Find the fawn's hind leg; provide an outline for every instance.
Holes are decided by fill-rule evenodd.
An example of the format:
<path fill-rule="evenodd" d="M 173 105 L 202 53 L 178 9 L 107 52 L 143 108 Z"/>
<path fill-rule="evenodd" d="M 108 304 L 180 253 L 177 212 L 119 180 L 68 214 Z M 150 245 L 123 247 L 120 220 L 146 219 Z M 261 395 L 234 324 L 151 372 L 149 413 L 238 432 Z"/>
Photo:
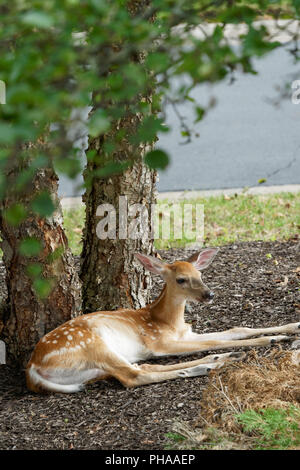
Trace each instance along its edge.
<path fill-rule="evenodd" d="M 188 368 L 196 366 L 202 364 L 213 364 L 217 367 L 220 367 L 226 363 L 239 361 L 243 359 L 247 354 L 243 352 L 232 352 L 228 353 L 208 355 L 200 359 L 190 361 L 164 365 L 148 364 L 141 364 L 139 367 L 143 370 L 157 372 L 169 371 Z"/>

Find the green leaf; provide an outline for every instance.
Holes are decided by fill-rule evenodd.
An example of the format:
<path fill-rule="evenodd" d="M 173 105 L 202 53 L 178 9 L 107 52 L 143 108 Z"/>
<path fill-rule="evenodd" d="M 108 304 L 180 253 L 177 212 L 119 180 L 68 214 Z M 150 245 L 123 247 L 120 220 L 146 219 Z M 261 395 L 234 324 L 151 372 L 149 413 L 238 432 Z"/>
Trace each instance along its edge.
<path fill-rule="evenodd" d="M 97 154 L 96 150 L 90 150 L 86 151 L 86 157 L 88 162 L 90 162 L 94 161 L 95 158 L 97 158 Z"/>
<path fill-rule="evenodd" d="M 152 169 L 163 169 L 163 170 L 168 166 L 169 162 L 169 158 L 167 154 L 167 153 L 162 150 L 157 149 L 147 153 L 145 157 L 145 163 Z"/>
<path fill-rule="evenodd" d="M 25 219 L 27 214 L 26 210 L 22 204 L 15 204 L 8 209 L 3 211 L 3 215 L 5 219 L 9 224 L 13 226 L 17 226 Z"/>
<path fill-rule="evenodd" d="M 29 11 L 22 15 L 22 22 L 27 25 L 39 28 L 46 29 L 51 28 L 54 24 L 54 20 L 50 15 L 45 13 L 46 12 L 38 11 Z"/>
<path fill-rule="evenodd" d="M 191 135 L 189 131 L 181 131 L 181 136 L 185 137 L 189 137 Z"/>
<path fill-rule="evenodd" d="M 8 144 L 13 142 L 16 136 L 16 133 L 14 127 L 7 123 L 3 122 L 1 123 L 0 124 L 0 142 L 3 144 Z"/>
<path fill-rule="evenodd" d="M 37 155 L 33 161 L 32 160 L 31 166 L 36 169 L 43 167 L 46 167 L 48 164 L 48 158 L 46 155 L 40 154 L 38 156 Z"/>
<path fill-rule="evenodd" d="M 107 10 L 107 4 L 105 0 L 90 0 L 91 3 L 96 10 L 101 13 L 101 12 L 105 11 L 106 8 Z"/>
<path fill-rule="evenodd" d="M 260 57 L 276 48 L 282 45 L 278 42 L 272 42 L 269 40 L 263 38 L 266 34 L 266 29 L 263 25 L 259 30 L 252 27 L 249 28 L 249 31 L 244 40 L 244 52 L 250 56 L 256 56 Z"/>
<path fill-rule="evenodd" d="M 53 161 L 55 172 L 65 174 L 69 177 L 74 179 L 77 175 L 81 173 L 81 166 L 80 161 L 76 160 L 77 159 L 65 158 L 58 158 Z"/>
<path fill-rule="evenodd" d="M 162 119 L 159 119 L 154 116 L 147 116 L 140 125 L 135 136 L 130 139 L 135 143 L 146 142 L 154 142 L 159 132 L 168 132 L 169 129 L 163 123 Z"/>
<path fill-rule="evenodd" d="M 257 15 L 257 12 L 253 9 L 247 6 L 237 6 L 237 5 L 230 8 L 225 9 L 223 13 L 222 13 L 218 16 L 218 20 L 221 22 L 228 23 L 239 23 L 244 22 L 248 23 L 253 21 Z"/>
<path fill-rule="evenodd" d="M 119 162 L 115 162 L 111 161 L 106 164 L 101 168 L 99 168 L 93 172 L 95 175 L 101 178 L 106 178 L 113 175 L 120 174 L 124 171 L 129 167 L 131 163 L 129 161 Z"/>
<path fill-rule="evenodd" d="M 101 109 L 97 109 L 91 117 L 89 123 L 89 132 L 92 137 L 96 137 L 102 134 L 107 131 L 110 127 L 110 121 L 105 111 Z"/>
<path fill-rule="evenodd" d="M 195 121 L 194 121 L 195 123 L 198 122 L 203 119 L 203 118 L 205 114 L 205 109 L 201 107 L 197 106 L 196 107 L 195 109 L 197 117 Z"/>
<path fill-rule="evenodd" d="M 258 180 L 258 184 L 262 184 L 266 182 L 267 181 L 266 178 L 262 178 Z"/>
<path fill-rule="evenodd" d="M 32 166 L 29 168 L 27 168 L 21 171 L 20 172 L 17 176 L 15 182 L 15 189 L 18 191 L 22 190 L 26 184 L 28 184 L 33 179 L 35 171 L 33 167 Z"/>
<path fill-rule="evenodd" d="M 295 9 L 298 14 L 300 13 L 300 0 L 293 0 L 292 3 Z"/>
<path fill-rule="evenodd" d="M 19 249 L 20 254 L 21 254 L 28 257 L 33 256 L 35 256 L 39 254 L 42 248 L 42 245 L 40 241 L 33 237 L 29 237 L 20 242 Z"/>
<path fill-rule="evenodd" d="M 39 297 L 42 298 L 46 298 L 50 293 L 52 288 L 52 284 L 50 280 L 42 279 L 43 278 L 38 278 L 33 281 L 33 285 L 34 289 Z"/>
<path fill-rule="evenodd" d="M 36 278 L 42 274 L 42 269 L 43 271 L 42 265 L 38 263 L 32 263 L 27 266 L 26 270 L 29 276 L 33 278 Z"/>
<path fill-rule="evenodd" d="M 47 261 L 48 263 L 52 263 L 53 262 L 61 257 L 65 250 L 64 245 L 63 247 L 62 245 L 57 248 L 51 253 L 47 256 Z"/>
<path fill-rule="evenodd" d="M 168 68 L 170 60 L 167 54 L 168 53 L 156 52 L 154 53 L 150 53 L 146 59 L 146 65 L 152 70 L 157 73 L 165 70 Z"/>
<path fill-rule="evenodd" d="M 55 210 L 55 206 L 48 192 L 43 192 L 41 193 L 35 197 L 31 203 L 32 210 L 36 213 L 44 217 L 50 216 Z"/>

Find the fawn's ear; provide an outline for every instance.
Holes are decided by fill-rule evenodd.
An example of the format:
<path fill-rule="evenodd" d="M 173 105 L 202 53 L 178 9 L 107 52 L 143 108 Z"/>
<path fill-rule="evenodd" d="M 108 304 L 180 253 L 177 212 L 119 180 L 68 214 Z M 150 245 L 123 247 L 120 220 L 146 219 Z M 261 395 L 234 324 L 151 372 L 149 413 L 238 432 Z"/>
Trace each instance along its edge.
<path fill-rule="evenodd" d="M 162 275 L 165 269 L 165 263 L 164 263 L 158 259 L 151 256 L 138 253 L 134 253 L 135 256 L 140 262 L 144 267 L 144 268 L 153 273 L 157 274 Z"/>
<path fill-rule="evenodd" d="M 208 267 L 220 249 L 216 248 L 208 248 L 206 249 L 205 249 L 200 252 L 196 253 L 189 257 L 186 261 L 191 263 L 198 270 L 202 270 Z"/>

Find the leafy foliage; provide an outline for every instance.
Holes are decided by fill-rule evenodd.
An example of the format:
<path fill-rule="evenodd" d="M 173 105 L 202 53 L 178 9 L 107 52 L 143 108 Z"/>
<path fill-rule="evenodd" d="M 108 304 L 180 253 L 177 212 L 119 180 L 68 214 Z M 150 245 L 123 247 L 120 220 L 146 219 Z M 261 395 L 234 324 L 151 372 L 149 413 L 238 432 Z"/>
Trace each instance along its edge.
<path fill-rule="evenodd" d="M 253 22 L 267 7 L 270 2 L 260 1 L 215 2 L 194 0 L 188 3 L 183 0 L 146 0 L 138 2 L 131 1 L 75 0 L 18 0 L 9 3 L 1 0 L 0 65 L 0 78 L 7 84 L 7 104 L 0 107 L 1 170 L 5 172 L 11 157 L 24 158 L 24 149 L 19 143 L 38 142 L 42 138 L 44 152 L 43 159 L 38 151 L 30 160 L 28 177 L 19 178 L 19 188 L 25 188 L 35 170 L 49 163 L 73 178 L 81 171 L 78 162 L 79 156 L 68 139 L 66 131 L 72 119 L 72 109 L 93 104 L 94 108 L 89 124 L 89 132 L 92 137 L 100 136 L 108 131 L 111 125 L 130 113 L 141 113 L 143 118 L 131 141 L 135 143 L 154 141 L 158 132 L 167 130 L 154 111 L 157 103 L 149 104 L 143 98 L 158 85 L 157 94 L 164 98 L 168 93 L 172 78 L 184 75 L 190 76 L 190 84 L 180 88 L 172 99 L 177 102 L 189 99 L 190 90 L 199 83 L 220 81 L 238 67 L 247 72 L 252 70 L 251 57 L 265 54 L 279 45 L 270 41 L 265 27 L 255 26 Z M 241 49 L 237 51 L 224 39 L 225 24 L 244 22 L 248 25 L 248 32 L 244 35 Z M 218 24 L 212 33 L 201 36 L 192 33 L 212 7 Z M 195 119 L 200 120 L 206 111 L 195 102 Z M 289 3 L 295 15 L 299 16 L 299 2 L 295 1 Z M 7 181 L 3 178 L 1 192 L 5 196 Z M 49 132 L 51 123 L 55 123 L 55 129 Z M 20 167 L 20 176 L 27 170 Z"/>
<path fill-rule="evenodd" d="M 32 211 L 42 217 L 50 217 L 55 208 L 48 193 L 34 194 L 30 207 L 22 207 L 20 195 L 30 192 L 30 184 L 36 172 L 42 168 L 52 167 L 74 179 L 81 170 L 80 154 L 68 134 L 68 128 L 74 121 L 72 110 L 93 105 L 89 123 L 90 137 L 100 137 L 114 130 L 113 137 L 103 144 L 103 166 L 99 169 L 95 164 L 95 172 L 90 177 L 105 178 L 125 170 L 141 157 L 140 144 L 155 142 L 158 132 L 168 132 L 158 111 L 164 99 L 176 103 L 191 99 L 190 92 L 197 84 L 218 82 L 238 69 L 253 73 L 252 57 L 263 55 L 279 45 L 271 40 L 266 29 L 255 25 L 253 21 L 267 9 L 269 2 L 262 0 L 245 2 L 240 0 L 235 2 L 202 0 L 82 0 L 16 0 L 12 2 L 0 0 L 0 78 L 7 86 L 6 104 L 0 107 L 0 201 L 13 192 L 19 195 L 17 202 L 7 209 L 3 215 L 8 223 L 18 225 Z M 124 136 L 118 126 L 122 119 L 139 114 L 140 120 L 132 134 L 125 137 L 131 146 L 131 162 L 116 161 Z M 242 39 L 240 48 L 233 48 L 223 36 L 227 23 L 245 22 L 248 28 Z M 153 169 L 165 169 L 170 157 L 158 148 L 145 156 L 145 162 Z M 218 24 L 210 34 L 194 35 L 194 29 L 212 12 Z M 177 91 L 170 91 L 173 78 L 189 78 Z M 194 103 L 196 122 L 202 119 L 206 111 L 200 103 Z M 25 240 L 19 249 L 27 256 L 32 255 L 33 244 Z M 299 18 L 300 5 L 298 0 L 288 2 L 295 18 Z M 183 135 L 190 137 L 189 130 L 182 128 Z M 89 152 L 88 159 L 96 158 Z"/>

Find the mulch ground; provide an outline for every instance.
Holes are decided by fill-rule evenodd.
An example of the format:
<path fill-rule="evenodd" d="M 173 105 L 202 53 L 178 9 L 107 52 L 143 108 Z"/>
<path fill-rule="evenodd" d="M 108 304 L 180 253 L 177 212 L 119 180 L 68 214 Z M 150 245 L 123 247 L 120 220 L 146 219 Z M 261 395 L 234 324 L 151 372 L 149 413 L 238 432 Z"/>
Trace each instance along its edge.
<path fill-rule="evenodd" d="M 39 396 L 26 390 L 23 371 L 16 371 L 5 365 L 0 365 L 0 449 L 55 449 L 154 450 L 164 449 L 168 441 L 166 433 L 170 432 L 174 421 L 197 421 L 202 392 L 208 383 L 209 377 L 181 379 L 126 390 L 115 380 L 101 382 L 88 385 L 86 391 L 73 395 L 56 394 Z M 252 327 L 282 325 L 300 320 L 300 301 L 299 296 L 300 274 L 300 247 L 299 238 L 286 242 L 265 243 L 261 242 L 244 243 L 222 247 L 214 262 L 203 275 L 204 282 L 215 292 L 214 304 L 209 305 L 191 304 L 187 307 L 186 318 L 198 333 L 226 330 L 234 326 L 245 326 Z M 187 251 L 174 249 L 160 253 L 163 259 L 171 261 L 186 257 Z M 157 280 L 152 297 L 158 296 L 162 284 Z M 258 354 L 265 355 L 270 350 L 259 347 Z M 156 362 L 176 362 L 176 358 L 167 358 Z M 290 343 L 283 343 L 282 348 L 290 349 Z M 193 360 L 202 355 L 189 356 Z M 4 279 L 1 275 L 2 291 Z"/>

